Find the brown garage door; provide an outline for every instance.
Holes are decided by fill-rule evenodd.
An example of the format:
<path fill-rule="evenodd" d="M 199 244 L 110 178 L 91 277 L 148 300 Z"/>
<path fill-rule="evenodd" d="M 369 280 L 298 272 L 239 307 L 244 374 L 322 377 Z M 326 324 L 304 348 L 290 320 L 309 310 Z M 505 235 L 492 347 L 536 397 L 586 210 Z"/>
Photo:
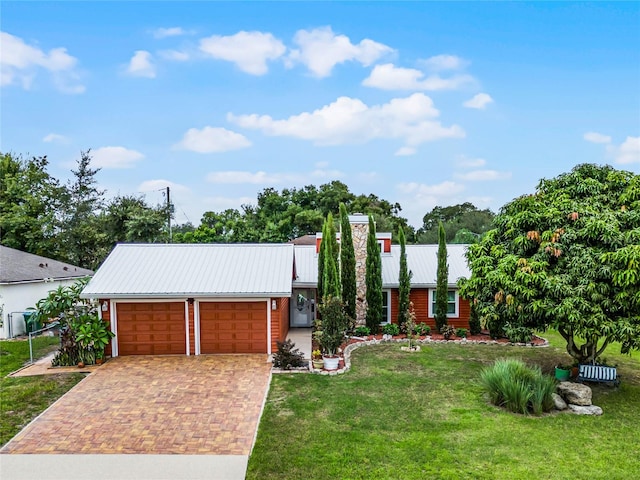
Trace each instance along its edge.
<path fill-rule="evenodd" d="M 170 303 L 117 303 L 117 316 L 118 354 L 124 355 L 186 354 L 185 313 L 185 304 L 181 302 L 172 302 Z"/>
<path fill-rule="evenodd" d="M 201 353 L 267 353 L 267 321 L 266 302 L 201 302 L 200 307 L 200 333 Z"/>

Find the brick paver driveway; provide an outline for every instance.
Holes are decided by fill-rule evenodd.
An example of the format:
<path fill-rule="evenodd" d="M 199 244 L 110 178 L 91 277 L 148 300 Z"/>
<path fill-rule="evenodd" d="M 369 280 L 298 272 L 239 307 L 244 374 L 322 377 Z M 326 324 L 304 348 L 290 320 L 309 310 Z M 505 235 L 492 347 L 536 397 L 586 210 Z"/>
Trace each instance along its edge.
<path fill-rule="evenodd" d="M 207 355 L 203 356 L 163 356 L 121 357 L 111 360 L 71 390 L 47 411 L 27 427 L 2 449 L 2 453 L 56 454 L 65 453 L 116 454 L 120 453 L 238 455 L 249 455 L 269 382 L 271 365 L 265 355 Z"/>

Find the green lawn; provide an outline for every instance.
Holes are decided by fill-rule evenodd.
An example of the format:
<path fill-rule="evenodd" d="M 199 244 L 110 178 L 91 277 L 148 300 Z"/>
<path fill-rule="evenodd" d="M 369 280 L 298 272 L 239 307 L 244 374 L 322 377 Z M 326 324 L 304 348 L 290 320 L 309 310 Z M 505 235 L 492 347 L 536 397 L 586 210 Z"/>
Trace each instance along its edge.
<path fill-rule="evenodd" d="M 0 445 L 4 445 L 8 441 L 33 419 L 84 377 L 82 374 L 63 374 L 32 377 L 8 378 L 6 375 L 22 367 L 29 359 L 29 342 L 25 340 L 13 341 L 0 341 Z M 34 358 L 39 358 L 56 349 L 60 340 L 56 337 L 39 337 L 34 339 Z"/>
<path fill-rule="evenodd" d="M 535 349 L 511 346 L 442 344 L 427 346 L 418 354 L 401 353 L 397 344 L 362 348 L 353 353 L 351 373 L 336 377 L 309 375 L 274 375 L 253 454 L 250 458 L 247 478 L 252 479 L 422 479 L 426 478 L 521 479 L 539 478 L 550 479 L 628 479 L 640 472 L 638 414 L 640 410 L 640 354 L 622 356 L 610 347 L 605 356 L 610 363 L 618 363 L 623 385 L 618 389 L 605 386 L 594 386 L 594 404 L 601 406 L 605 413 L 600 417 L 585 417 L 567 414 L 553 414 L 540 417 L 521 416 L 505 412 L 487 403 L 477 383 L 479 371 L 499 357 L 516 357 L 551 372 L 554 365 L 569 360 L 560 337 L 553 331 L 544 335 L 552 341 L 552 347 Z"/>

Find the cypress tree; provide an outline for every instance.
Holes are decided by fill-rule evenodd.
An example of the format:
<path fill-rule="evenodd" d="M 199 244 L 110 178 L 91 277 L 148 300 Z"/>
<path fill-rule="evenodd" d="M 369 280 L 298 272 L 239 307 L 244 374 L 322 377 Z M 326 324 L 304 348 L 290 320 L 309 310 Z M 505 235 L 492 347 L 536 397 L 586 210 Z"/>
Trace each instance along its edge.
<path fill-rule="evenodd" d="M 437 330 L 440 332 L 444 326 L 448 323 L 447 319 L 448 301 L 448 271 L 447 256 L 446 237 L 444 228 L 442 222 L 439 222 L 438 233 L 439 241 L 437 258 L 438 262 L 437 271 L 437 280 L 434 316 Z"/>
<path fill-rule="evenodd" d="M 345 204 L 340 202 L 341 230 L 340 257 L 340 265 L 342 292 L 342 299 L 346 314 L 353 319 L 356 317 L 356 284 L 355 255 L 351 229 Z"/>
<path fill-rule="evenodd" d="M 369 215 L 369 230 L 367 240 L 366 279 L 366 299 L 367 303 L 366 324 L 372 334 L 377 334 L 382 318 L 383 299 L 382 284 L 381 259 L 380 249 L 376 237 L 375 225 L 372 217 Z"/>
<path fill-rule="evenodd" d="M 323 224 L 322 235 L 322 241 L 321 241 L 318 253 L 318 265 L 317 294 L 321 303 L 325 296 L 323 280 L 324 280 L 325 256 L 326 249 L 327 227 L 326 220 Z"/>
<path fill-rule="evenodd" d="M 408 318 L 410 305 L 411 274 L 408 270 L 406 254 L 406 242 L 403 227 L 399 228 L 400 259 L 399 276 L 399 300 L 398 323 L 401 329 L 401 330 L 407 318 Z"/>
<path fill-rule="evenodd" d="M 338 246 L 336 238 L 333 216 L 329 213 L 326 220 L 326 225 L 322 243 L 325 247 L 323 258 L 324 263 L 323 274 L 323 297 L 335 297 L 340 298 L 340 282 L 337 263 L 338 253 Z"/>

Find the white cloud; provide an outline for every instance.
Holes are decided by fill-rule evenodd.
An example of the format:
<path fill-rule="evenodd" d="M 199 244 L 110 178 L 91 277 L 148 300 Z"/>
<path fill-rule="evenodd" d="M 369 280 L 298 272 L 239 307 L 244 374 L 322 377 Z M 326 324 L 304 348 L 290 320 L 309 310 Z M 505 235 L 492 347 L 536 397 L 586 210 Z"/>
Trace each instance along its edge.
<path fill-rule="evenodd" d="M 160 179 L 153 179 L 144 181 L 137 187 L 137 191 L 142 192 L 152 192 L 156 191 L 170 187 L 170 189 L 176 193 L 186 194 L 192 191 L 186 186 L 172 182 L 168 180 Z"/>
<path fill-rule="evenodd" d="M 292 65 L 296 63 L 303 63 L 316 77 L 326 77 L 330 75 L 335 65 L 350 61 L 356 61 L 365 66 L 369 66 L 385 55 L 395 51 L 390 47 L 369 39 L 365 39 L 354 45 L 346 35 L 336 35 L 329 26 L 310 30 L 299 30 L 294 37 L 294 42 L 298 48 L 291 51 L 287 61 Z"/>
<path fill-rule="evenodd" d="M 165 37 L 181 36 L 189 33 L 180 27 L 170 27 L 168 28 L 158 28 L 153 31 L 153 36 L 158 39 L 167 38 Z"/>
<path fill-rule="evenodd" d="M 634 137 L 628 136 L 625 141 L 617 149 L 616 155 L 615 159 L 617 163 L 622 164 L 640 163 L 640 137 Z"/>
<path fill-rule="evenodd" d="M 270 33 L 240 31 L 234 35 L 228 36 L 222 36 L 214 35 L 200 40 L 200 50 L 211 57 L 232 62 L 244 72 L 254 75 L 265 75 L 268 70 L 267 62 L 280 58 L 286 51 L 284 44 Z"/>
<path fill-rule="evenodd" d="M 485 109 L 487 105 L 494 102 L 494 101 L 490 95 L 485 93 L 479 93 L 472 98 L 464 102 L 463 105 L 468 108 L 479 109 Z"/>
<path fill-rule="evenodd" d="M 77 62 L 76 58 L 68 54 L 66 48 L 58 48 L 52 49 L 47 53 L 37 47 L 28 45 L 20 38 L 5 32 L 0 32 L 0 43 L 2 47 L 2 53 L 0 57 L 0 86 L 19 84 L 26 90 L 30 89 L 38 71 L 43 68 L 52 74 L 55 86 L 64 93 L 76 94 L 85 92 L 85 87 L 78 82 L 80 76 L 76 70 Z"/>
<path fill-rule="evenodd" d="M 396 156 L 409 156 L 413 155 L 417 152 L 416 148 L 410 147 L 406 147 L 406 146 L 398 149 L 394 154 Z"/>
<path fill-rule="evenodd" d="M 68 143 L 68 138 L 62 135 L 53 133 L 51 133 L 43 137 L 42 141 L 48 143 Z"/>
<path fill-rule="evenodd" d="M 156 53 L 161 57 L 167 60 L 174 61 L 186 61 L 190 59 L 190 54 L 186 52 L 182 51 L 174 50 L 162 50 Z"/>
<path fill-rule="evenodd" d="M 450 196 L 461 192 L 465 189 L 464 185 L 450 181 L 445 181 L 438 184 L 430 185 L 414 182 L 401 183 L 396 186 L 401 192 L 406 193 L 416 194 L 420 196 Z"/>
<path fill-rule="evenodd" d="M 96 168 L 113 169 L 119 169 L 132 168 L 136 163 L 144 158 L 143 154 L 135 150 L 128 149 L 120 146 L 107 146 L 91 151 L 92 159 L 92 167 Z"/>
<path fill-rule="evenodd" d="M 150 52 L 142 50 L 137 50 L 134 54 L 129 63 L 126 72 L 132 76 L 150 78 L 155 78 L 156 74 L 156 69 L 154 64 L 152 61 L 153 57 Z"/>
<path fill-rule="evenodd" d="M 433 119 L 440 114 L 428 96 L 417 92 L 409 97 L 392 99 L 386 104 L 370 106 L 364 104 L 361 100 L 342 96 L 332 103 L 312 112 L 304 112 L 285 119 L 277 120 L 268 115 L 235 115 L 230 112 L 227 116 L 228 120 L 244 128 L 257 129 L 270 136 L 284 136 L 307 140 L 319 145 L 362 144 L 374 139 L 400 139 L 409 147 L 415 147 L 425 142 L 446 138 L 460 138 L 465 136 L 464 130 L 457 125 L 443 127 L 440 122 Z"/>
<path fill-rule="evenodd" d="M 428 68 L 434 71 L 453 70 L 458 70 L 463 68 L 467 66 L 469 62 L 457 56 L 453 55 L 442 54 L 440 55 L 434 56 L 422 61 Z"/>
<path fill-rule="evenodd" d="M 471 181 L 486 181 L 503 180 L 510 179 L 512 175 L 511 172 L 501 172 L 494 170 L 477 170 L 464 173 L 456 173 L 455 177 L 462 180 Z"/>
<path fill-rule="evenodd" d="M 456 165 L 460 167 L 467 168 L 476 168 L 484 166 L 486 164 L 486 160 L 481 158 L 471 158 L 464 155 L 459 155 L 456 161 Z"/>
<path fill-rule="evenodd" d="M 607 144 L 611 142 L 612 138 L 611 137 L 600 133 L 594 132 L 588 132 L 583 135 L 584 140 L 593 143 L 603 144 Z"/>
<path fill-rule="evenodd" d="M 423 216 L 437 205 L 451 205 L 459 203 L 460 196 L 459 194 L 465 190 L 465 185 L 451 181 L 444 181 L 440 183 L 431 185 L 416 182 L 400 183 L 395 186 L 399 194 L 399 201 L 403 206 L 402 215 L 409 220 L 412 225 L 421 226 Z"/>
<path fill-rule="evenodd" d="M 218 153 L 250 147 L 251 143 L 244 135 L 219 127 L 213 127 L 207 126 L 200 130 L 193 128 L 189 129 L 184 135 L 182 140 L 173 148 L 188 150 L 200 153 Z"/>
<path fill-rule="evenodd" d="M 218 184 L 280 184 L 283 178 L 277 175 L 269 174 L 263 171 L 259 171 L 254 173 L 246 171 L 218 171 L 209 173 L 206 178 L 208 182 Z"/>
<path fill-rule="evenodd" d="M 426 90 L 431 91 L 456 89 L 475 81 L 473 77 L 469 75 L 458 75 L 448 78 L 443 78 L 437 75 L 432 75 L 428 77 L 424 78 L 425 74 L 419 70 L 409 68 L 397 67 L 389 63 L 388 64 L 376 65 L 369 76 L 362 83 L 363 85 L 387 90 Z"/>

